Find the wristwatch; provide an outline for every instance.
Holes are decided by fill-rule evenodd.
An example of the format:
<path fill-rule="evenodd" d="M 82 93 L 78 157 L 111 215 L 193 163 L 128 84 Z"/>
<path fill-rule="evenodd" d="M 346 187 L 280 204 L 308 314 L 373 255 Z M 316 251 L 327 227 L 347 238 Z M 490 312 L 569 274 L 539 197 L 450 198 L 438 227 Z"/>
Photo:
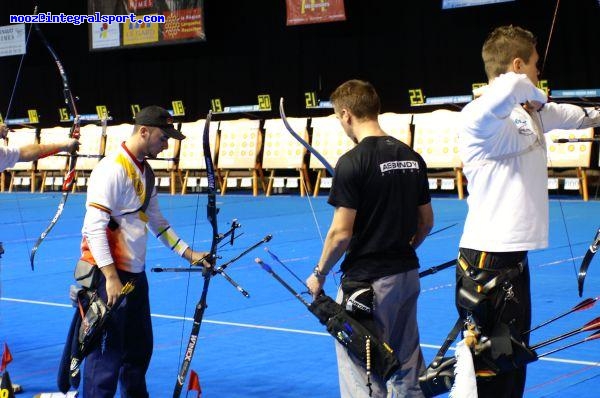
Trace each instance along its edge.
<path fill-rule="evenodd" d="M 316 278 L 320 279 L 324 279 L 329 274 L 327 273 L 323 273 L 320 271 L 319 270 L 319 265 L 317 264 L 313 270 L 313 274 Z"/>

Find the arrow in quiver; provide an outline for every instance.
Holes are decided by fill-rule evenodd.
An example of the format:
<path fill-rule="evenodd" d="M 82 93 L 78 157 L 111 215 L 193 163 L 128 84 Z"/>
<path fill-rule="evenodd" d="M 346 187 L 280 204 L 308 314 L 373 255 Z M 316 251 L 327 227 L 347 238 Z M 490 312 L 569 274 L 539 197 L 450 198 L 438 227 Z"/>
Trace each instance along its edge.
<path fill-rule="evenodd" d="M 322 294 L 311 303 L 308 302 L 272 269 L 272 267 L 259 258 L 255 258 L 255 262 L 271 275 L 303 304 L 307 307 L 310 312 L 317 317 L 321 324 L 325 325 L 329 333 L 353 355 L 358 358 L 367 370 L 367 374 L 371 371 L 387 381 L 400 367 L 400 363 L 395 356 L 391 347 L 377 338 L 366 325 L 373 320 L 365 319 L 357 320 L 346 311 L 343 306 L 337 303 L 329 296 Z"/>

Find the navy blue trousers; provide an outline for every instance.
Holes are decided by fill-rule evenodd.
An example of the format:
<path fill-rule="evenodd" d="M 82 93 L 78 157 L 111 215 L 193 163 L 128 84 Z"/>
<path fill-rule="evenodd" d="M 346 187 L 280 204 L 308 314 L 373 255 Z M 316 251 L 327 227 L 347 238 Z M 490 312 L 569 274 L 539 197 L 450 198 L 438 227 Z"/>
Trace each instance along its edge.
<path fill-rule="evenodd" d="M 95 349 L 85 358 L 84 369 L 83 398 L 111 398 L 115 396 L 118 383 L 120 382 L 121 398 L 145 398 L 149 396 L 146 388 L 145 375 L 149 365 L 153 347 L 153 340 L 148 291 L 148 284 L 145 272 L 136 274 L 118 270 L 119 276 L 123 284 L 131 280 L 135 280 L 135 288 L 123 301 L 121 305 L 107 322 L 105 330 Z M 100 297 L 106 301 L 105 277 L 102 275 L 99 281 L 98 290 Z"/>

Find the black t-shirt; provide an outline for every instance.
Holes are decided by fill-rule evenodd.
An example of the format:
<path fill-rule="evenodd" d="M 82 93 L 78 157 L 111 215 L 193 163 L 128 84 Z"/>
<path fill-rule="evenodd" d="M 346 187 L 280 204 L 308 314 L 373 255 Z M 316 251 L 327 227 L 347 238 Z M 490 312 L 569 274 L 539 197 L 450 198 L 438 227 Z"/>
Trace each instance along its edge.
<path fill-rule="evenodd" d="M 340 158 L 337 164 L 328 203 L 336 207 L 340 206 L 357 210 L 353 230 L 353 234 L 341 268 L 345 275 L 355 280 L 371 280 L 418 268 L 418 260 L 415 251 L 409 243 L 417 228 L 417 207 L 430 202 L 430 197 L 425 163 L 422 157 L 405 144 L 390 136 L 371 136 L 365 138 L 355 147 Z"/>

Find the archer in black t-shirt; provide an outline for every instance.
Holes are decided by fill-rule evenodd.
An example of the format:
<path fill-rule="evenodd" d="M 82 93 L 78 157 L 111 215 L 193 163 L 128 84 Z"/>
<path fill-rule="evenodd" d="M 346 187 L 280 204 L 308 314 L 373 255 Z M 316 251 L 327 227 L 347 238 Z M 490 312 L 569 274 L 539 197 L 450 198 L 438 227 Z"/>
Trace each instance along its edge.
<path fill-rule="evenodd" d="M 422 157 L 405 144 L 390 136 L 371 136 L 365 138 L 354 148 L 342 156 L 336 165 L 335 176 L 328 203 L 336 207 L 340 206 L 356 210 L 352 237 L 341 268 L 345 276 L 353 280 L 368 281 L 381 277 L 418 268 L 418 260 L 411 241 L 417 230 L 417 207 L 429 203 L 430 199 L 425 163 Z"/>
<path fill-rule="evenodd" d="M 351 80 L 339 86 L 330 97 L 335 113 L 345 133 L 358 145 L 340 158 L 336 166 L 329 202 L 335 209 L 319 261 L 306 283 L 314 298 L 321 294 L 328 273 L 338 260 L 345 254 L 341 267 L 344 274 L 336 300 L 353 316 L 361 316 L 362 322 L 379 340 L 387 343 L 401 367 L 387 380 L 366 371 L 366 363 L 346 350 L 343 344 L 344 332 L 339 336 L 336 350 L 341 396 L 345 398 L 365 397 L 384 398 L 390 395 L 411 398 L 423 398 L 418 379 L 425 367 L 420 345 L 416 311 L 420 287 L 416 249 L 423 241 L 433 226 L 433 213 L 430 201 L 425 163 L 421 157 L 406 145 L 385 133 L 379 125 L 380 100 L 372 85 L 365 81 Z M 356 306 L 364 313 L 354 312 L 356 297 L 364 294 L 365 300 Z"/>

